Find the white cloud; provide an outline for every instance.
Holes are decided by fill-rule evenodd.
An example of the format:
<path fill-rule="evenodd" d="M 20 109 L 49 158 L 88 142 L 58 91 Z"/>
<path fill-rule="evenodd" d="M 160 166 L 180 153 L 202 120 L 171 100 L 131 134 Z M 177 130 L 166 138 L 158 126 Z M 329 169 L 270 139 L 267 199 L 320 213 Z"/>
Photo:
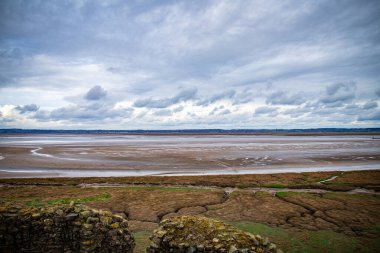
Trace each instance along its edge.
<path fill-rule="evenodd" d="M 45 2 L 4 0 L 0 4 L 0 19 L 2 38 L 0 42 L 0 85 L 1 127 L 24 127 L 45 128 L 49 127 L 114 128 L 176 128 L 187 127 L 202 128 L 213 127 L 244 128 L 281 127 L 374 126 L 378 126 L 379 80 L 378 14 L 380 10 L 380 3 L 373 1 L 360 2 L 348 0 L 344 3 L 324 0 L 315 2 L 290 0 L 284 1 L 179 1 L 55 1 Z"/>

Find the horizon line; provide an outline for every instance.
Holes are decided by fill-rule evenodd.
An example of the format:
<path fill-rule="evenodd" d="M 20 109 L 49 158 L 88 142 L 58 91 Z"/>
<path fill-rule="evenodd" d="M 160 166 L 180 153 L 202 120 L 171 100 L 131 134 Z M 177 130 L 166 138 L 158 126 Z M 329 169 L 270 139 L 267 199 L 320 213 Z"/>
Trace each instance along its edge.
<path fill-rule="evenodd" d="M 323 130 L 352 130 L 356 131 L 365 130 L 380 130 L 380 127 L 321 127 L 319 128 L 227 128 L 196 128 L 180 129 L 182 128 L 174 129 L 61 129 L 27 128 L 0 128 L 0 132 L 7 131 L 60 131 L 64 132 L 65 131 L 108 131 L 113 132 L 111 131 L 118 132 L 139 132 L 143 131 L 148 132 L 169 132 L 182 131 L 186 132 L 197 131 L 219 131 L 223 132 L 234 131 L 300 131 Z"/>

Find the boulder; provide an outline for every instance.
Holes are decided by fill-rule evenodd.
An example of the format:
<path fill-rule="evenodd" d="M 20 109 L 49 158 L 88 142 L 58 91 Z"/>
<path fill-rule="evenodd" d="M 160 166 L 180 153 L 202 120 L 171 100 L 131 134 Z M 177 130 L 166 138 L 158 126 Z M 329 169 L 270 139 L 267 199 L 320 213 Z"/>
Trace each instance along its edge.
<path fill-rule="evenodd" d="M 79 205 L 54 206 L 42 208 L 28 207 L 23 207 L 13 205 L 0 208 L 0 252 L 45 252 L 49 253 L 58 252 L 79 252 L 83 253 L 96 252 L 132 253 L 135 244 L 133 238 L 128 230 L 128 222 L 121 217 L 108 212 L 91 209 L 87 207 Z"/>
<path fill-rule="evenodd" d="M 154 231 L 151 239 L 152 243 L 147 249 L 147 253 L 167 253 L 171 252 L 175 253 L 190 252 L 188 253 L 204 252 L 249 253 L 281 253 L 282 251 L 278 249 L 274 243 L 270 243 L 268 238 L 264 238 L 259 235 L 254 235 L 250 233 L 242 231 L 232 226 L 216 220 L 200 216 L 177 216 L 166 219 L 161 222 L 159 228 Z"/>

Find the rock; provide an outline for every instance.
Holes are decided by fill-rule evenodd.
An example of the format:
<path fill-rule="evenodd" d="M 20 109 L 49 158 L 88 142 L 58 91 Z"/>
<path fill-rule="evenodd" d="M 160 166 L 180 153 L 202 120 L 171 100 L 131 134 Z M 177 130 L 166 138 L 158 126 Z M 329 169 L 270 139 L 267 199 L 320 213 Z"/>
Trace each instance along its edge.
<path fill-rule="evenodd" d="M 157 249 L 158 249 L 158 245 L 152 242 L 150 245 L 150 248 Z"/>
<path fill-rule="evenodd" d="M 234 253 L 242 252 L 247 253 L 251 252 L 254 253 L 258 252 L 277 253 L 275 244 L 269 242 L 267 238 L 263 240 L 260 236 L 251 234 L 240 230 L 232 226 L 219 221 L 200 216 L 176 216 L 162 221 L 158 229 L 156 229 L 150 239 L 154 243 L 155 247 L 149 246 L 146 252 L 154 253 L 185 252 L 189 252 Z"/>
<path fill-rule="evenodd" d="M 88 246 L 93 244 L 94 242 L 91 240 L 85 240 L 87 241 L 83 241 L 82 244 L 83 245 Z"/>
<path fill-rule="evenodd" d="M 237 253 L 238 251 L 238 249 L 233 245 L 231 245 L 229 249 L 228 253 Z"/>
<path fill-rule="evenodd" d="M 58 216 L 62 216 L 64 212 L 63 211 L 62 209 L 58 209 L 56 212 L 56 213 Z"/>
<path fill-rule="evenodd" d="M 95 217 L 88 217 L 86 221 L 88 223 L 95 223 L 99 222 L 99 218 Z"/>
<path fill-rule="evenodd" d="M 108 225 L 112 223 L 112 218 L 108 216 L 104 216 L 100 217 L 100 222 L 104 225 Z"/>
<path fill-rule="evenodd" d="M 109 212 L 101 212 L 79 205 L 72 206 L 68 205 L 61 206 L 53 206 L 46 208 L 35 208 L 27 207 L 23 208 L 15 206 L 0 206 L 0 252 L 63 252 L 67 253 L 80 252 L 99 252 L 132 253 L 134 246 L 134 240 L 127 228 L 127 221 L 120 217 L 116 216 Z M 106 227 L 102 222 L 107 222 Z M 112 220 L 117 221 L 112 224 Z"/>
<path fill-rule="evenodd" d="M 66 220 L 70 221 L 76 219 L 79 215 L 76 213 L 70 213 L 66 215 L 65 218 Z"/>
<path fill-rule="evenodd" d="M 112 223 L 110 226 L 110 228 L 114 229 L 119 228 L 119 222 L 114 222 L 116 223 Z"/>
<path fill-rule="evenodd" d="M 276 245 L 274 243 L 270 243 L 268 247 L 269 251 L 270 250 L 276 249 Z"/>
<path fill-rule="evenodd" d="M 51 219 L 45 219 L 43 222 L 45 226 L 50 226 L 54 224 L 53 220 Z"/>
<path fill-rule="evenodd" d="M 196 246 L 192 246 L 188 248 L 187 253 L 195 253 L 197 251 L 197 247 Z"/>
<path fill-rule="evenodd" d="M 93 229 L 93 225 L 92 224 L 84 223 L 83 225 L 82 223 L 82 228 L 85 230 L 92 230 Z"/>
<path fill-rule="evenodd" d="M 91 214 L 91 212 L 86 210 L 87 211 L 83 211 L 80 213 L 80 217 L 84 219 L 87 219 Z"/>
<path fill-rule="evenodd" d="M 162 238 L 167 232 L 164 230 L 158 230 L 156 231 L 156 235 L 158 238 Z"/>
<path fill-rule="evenodd" d="M 39 213 L 33 213 L 32 216 L 32 218 L 36 219 L 40 218 L 41 214 Z"/>

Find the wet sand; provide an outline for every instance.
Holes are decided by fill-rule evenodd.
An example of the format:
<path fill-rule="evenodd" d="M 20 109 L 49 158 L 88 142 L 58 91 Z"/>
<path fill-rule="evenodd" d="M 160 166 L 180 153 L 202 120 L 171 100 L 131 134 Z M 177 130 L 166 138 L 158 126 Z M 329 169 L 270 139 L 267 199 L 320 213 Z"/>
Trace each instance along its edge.
<path fill-rule="evenodd" d="M 159 175 L 204 175 L 227 174 L 257 174 L 295 172 L 365 170 L 380 168 L 380 139 L 365 135 L 307 136 L 240 135 L 174 135 L 160 136 L 138 135 L 101 135 L 38 135 L 0 136 L 0 177 L 37 177 L 134 176 Z"/>

